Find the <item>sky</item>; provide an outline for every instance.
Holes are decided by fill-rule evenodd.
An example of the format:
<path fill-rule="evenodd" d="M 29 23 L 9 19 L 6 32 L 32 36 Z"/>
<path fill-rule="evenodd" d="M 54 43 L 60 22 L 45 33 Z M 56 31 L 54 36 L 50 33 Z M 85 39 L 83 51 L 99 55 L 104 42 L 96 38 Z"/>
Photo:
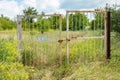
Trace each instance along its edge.
<path fill-rule="evenodd" d="M 106 4 L 107 3 L 111 5 L 117 3 L 115 4 L 120 5 L 120 0 L 0 0 L 0 15 L 2 14 L 6 16 L 11 18 L 12 20 L 15 16 L 16 18 L 16 15 L 22 14 L 23 9 L 27 8 L 28 7 L 32 7 L 36 8 L 39 13 L 43 12 L 42 11 L 46 13 L 58 13 L 65 14 L 65 11 L 68 10 L 87 10 L 85 9 L 89 10 L 101 7 L 104 7 Z"/>

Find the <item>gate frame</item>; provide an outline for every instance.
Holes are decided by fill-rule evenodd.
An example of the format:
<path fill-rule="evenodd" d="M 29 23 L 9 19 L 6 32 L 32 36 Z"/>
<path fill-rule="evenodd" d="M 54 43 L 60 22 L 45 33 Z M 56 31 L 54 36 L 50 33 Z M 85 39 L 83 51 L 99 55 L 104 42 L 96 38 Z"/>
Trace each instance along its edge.
<path fill-rule="evenodd" d="M 104 42 L 105 46 L 105 57 L 106 59 L 110 59 L 111 58 L 110 47 L 110 12 L 108 11 L 101 10 L 97 11 L 93 10 L 67 10 L 66 13 L 66 40 L 67 38 L 66 45 L 67 43 L 66 47 L 67 51 L 66 49 L 67 59 L 68 61 L 67 62 L 69 65 L 69 40 L 70 42 L 69 37 L 69 13 L 74 12 L 74 13 L 87 12 L 94 12 L 92 13 L 96 12 L 100 13 L 98 12 L 103 13 L 105 14 L 104 21 L 105 19 L 105 25 L 104 30 L 105 28 L 104 33 L 105 31 L 104 35 L 105 43 Z"/>
<path fill-rule="evenodd" d="M 18 45 L 18 52 L 20 55 L 22 48 L 22 17 L 34 17 L 35 18 L 40 16 L 45 17 L 53 17 L 54 16 L 59 17 L 59 40 L 58 41 L 60 49 L 60 62 L 59 62 L 61 66 L 62 64 L 62 41 L 63 43 L 62 36 L 62 14 L 38 14 L 36 15 L 17 15 L 17 31 Z"/>

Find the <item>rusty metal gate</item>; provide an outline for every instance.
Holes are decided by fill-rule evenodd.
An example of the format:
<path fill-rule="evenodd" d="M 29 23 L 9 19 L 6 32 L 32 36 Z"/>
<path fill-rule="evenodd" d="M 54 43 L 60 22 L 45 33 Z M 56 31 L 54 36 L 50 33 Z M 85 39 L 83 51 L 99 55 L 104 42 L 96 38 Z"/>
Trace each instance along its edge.
<path fill-rule="evenodd" d="M 66 50 L 67 58 L 67 62 L 68 64 L 72 62 L 76 63 L 80 62 L 80 63 L 84 62 L 88 62 L 98 59 L 105 59 L 103 58 L 99 58 L 106 56 L 107 59 L 111 58 L 110 57 L 110 13 L 105 11 L 100 10 L 92 11 L 71 10 L 67 10 L 69 11 L 66 11 L 66 15 L 67 31 L 67 42 L 66 46 L 67 46 Z"/>
<path fill-rule="evenodd" d="M 62 30 L 62 22 L 62 18 L 61 14 L 56 14 L 44 15 L 46 14 L 38 15 L 34 15 L 24 16 L 18 15 L 17 18 L 17 28 L 18 40 L 19 44 L 18 48 L 22 61 L 24 65 L 28 65 L 38 67 L 43 67 L 44 65 L 53 66 L 54 64 L 57 66 L 63 65 L 64 64 L 77 63 L 88 62 L 99 59 L 103 59 L 104 55 L 105 55 L 108 60 L 110 57 L 110 13 L 105 11 L 98 10 L 94 11 L 81 11 L 73 10 L 71 11 L 67 11 L 66 14 L 66 26 L 63 26 L 64 27 L 66 27 L 65 30 Z"/>
<path fill-rule="evenodd" d="M 61 55 L 62 57 L 62 48 L 61 41 L 63 37 L 62 36 L 62 18 L 61 14 L 43 14 L 39 15 L 31 15 L 27 16 L 19 15 L 17 17 L 17 30 L 18 40 L 19 42 L 18 49 L 21 57 L 19 58 L 22 59 L 23 64 L 25 65 L 41 67 L 42 66 L 47 65 L 51 66 L 55 64 L 60 65 L 62 62 Z"/>

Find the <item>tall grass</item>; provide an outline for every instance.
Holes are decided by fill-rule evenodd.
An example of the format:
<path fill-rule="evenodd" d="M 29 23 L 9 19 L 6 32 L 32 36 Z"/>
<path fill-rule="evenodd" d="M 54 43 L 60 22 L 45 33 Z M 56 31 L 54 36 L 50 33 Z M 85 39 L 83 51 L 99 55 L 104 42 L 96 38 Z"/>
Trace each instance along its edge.
<path fill-rule="evenodd" d="M 120 72 L 120 67 L 119 69 L 120 64 L 120 60 L 119 56 L 120 51 L 119 50 L 120 39 L 118 36 L 111 39 L 111 48 L 112 46 L 111 52 L 112 54 L 111 59 L 110 61 L 106 61 L 104 57 L 104 39 L 81 39 L 79 40 L 75 39 L 70 41 L 69 44 L 69 54 L 70 62 L 69 66 L 67 63 L 66 46 L 66 42 L 65 40 L 62 44 L 62 64 L 61 66 L 59 62 L 60 60 L 60 46 L 58 42 L 57 41 L 59 38 L 58 34 L 59 34 L 58 30 L 57 32 L 52 31 L 51 33 L 45 33 L 41 36 L 43 36 L 47 35 L 48 39 L 52 39 L 53 38 L 57 40 L 53 42 L 42 41 L 36 40 L 36 37 L 39 37 L 41 34 L 34 32 L 36 33 L 31 33 L 25 36 L 24 34 L 23 37 L 25 38 L 23 38 L 21 54 L 21 60 L 24 65 L 24 68 L 22 64 L 22 66 L 19 71 L 18 67 L 17 66 L 18 72 L 24 73 L 27 77 L 29 73 L 29 78 L 32 80 L 75 80 L 119 80 Z M 8 40 L 10 40 L 9 44 L 12 44 L 11 40 L 16 43 L 12 45 L 18 44 L 14 38 L 11 39 Z M 15 46 L 11 46 L 9 51 L 16 50 L 17 52 L 17 46 L 13 49 L 11 48 Z M 30 70 L 29 72 L 29 68 L 25 68 L 27 64 L 27 66 L 32 66 L 33 70 L 32 71 Z M 65 39 L 65 32 L 62 33 L 63 39 Z M 91 31 L 89 33 L 90 36 L 93 35 Z M 14 72 L 13 68 L 16 68 L 16 66 L 14 67 L 13 65 L 12 71 Z M 20 77 L 23 75 L 19 75 L 19 77 L 23 78 L 26 76 Z M 14 77 L 13 79 L 17 77 L 12 73 Z M 30 41 L 27 41 L 27 40 L 29 36 Z M 79 33 L 75 32 L 77 33 L 72 33 L 76 35 Z M 9 66 L 9 64 L 5 64 L 5 66 Z M 4 48 L 4 50 L 5 52 L 7 48 Z M 0 70 L 2 69 L 0 64 Z M 57 37 L 52 37 L 52 36 L 56 36 Z M 99 35 L 99 33 L 95 35 Z M 12 64 L 16 64 L 18 63 L 14 63 Z M 22 32 L 25 34 L 27 33 Z M 8 37 L 10 34 L 9 32 Z M 11 52 L 13 53 L 15 51 Z M 5 80 L 10 80 L 8 79 L 7 79 Z M 28 73 L 25 72 L 27 71 Z"/>

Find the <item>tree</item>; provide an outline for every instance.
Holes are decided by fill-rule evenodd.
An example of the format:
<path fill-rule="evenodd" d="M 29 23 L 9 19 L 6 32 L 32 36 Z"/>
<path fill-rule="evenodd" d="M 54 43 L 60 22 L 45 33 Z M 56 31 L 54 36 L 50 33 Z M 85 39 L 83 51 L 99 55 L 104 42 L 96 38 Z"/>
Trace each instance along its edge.
<path fill-rule="evenodd" d="M 52 16 L 51 19 L 51 26 L 52 24 L 51 29 L 59 29 L 59 16 Z M 56 13 L 55 12 L 55 14 L 56 14 Z"/>
<path fill-rule="evenodd" d="M 100 29 L 104 29 L 105 25 L 104 27 L 105 21 L 105 14 L 100 12 L 98 12 L 94 14 L 94 18 L 91 22 L 91 29 L 94 30 Z M 101 11 L 101 9 L 95 9 L 95 11 Z"/>
<path fill-rule="evenodd" d="M 82 30 L 86 28 L 89 24 L 89 20 L 85 14 L 80 13 L 76 13 L 74 14 L 70 14 L 69 21 L 69 27 L 70 25 L 69 29 L 74 31 L 77 30 Z"/>
<path fill-rule="evenodd" d="M 66 16 L 62 17 L 62 30 L 65 31 L 66 29 L 66 17 L 64 17 Z"/>
<path fill-rule="evenodd" d="M 111 31 L 112 31 L 116 32 L 120 34 L 120 8 L 118 9 L 111 8 L 110 10 L 111 12 Z"/>
<path fill-rule="evenodd" d="M 37 9 L 36 9 L 33 7 L 28 7 L 28 8 L 23 10 L 23 14 L 26 15 L 37 15 L 38 14 Z"/>
<path fill-rule="evenodd" d="M 26 16 L 33 15 L 37 15 L 38 14 L 37 9 L 36 9 L 33 7 L 28 7 L 28 8 L 23 10 L 23 14 Z M 27 19 L 26 17 L 27 21 L 31 22 L 32 24 L 33 20 L 33 17 L 27 17 Z"/>
<path fill-rule="evenodd" d="M 37 15 L 38 14 L 37 9 L 36 9 L 33 7 L 28 7 L 28 8 L 23 10 L 23 14 L 27 17 L 22 18 L 22 22 L 23 26 L 22 24 L 23 30 L 25 30 L 25 26 L 26 27 L 31 29 L 33 26 L 33 19 L 35 18 L 28 15 Z"/>
<path fill-rule="evenodd" d="M 36 23 L 35 22 L 36 28 L 37 29 L 40 31 L 41 31 L 42 35 L 46 30 L 47 32 L 50 27 L 50 22 L 49 18 L 39 17 Z"/>
<path fill-rule="evenodd" d="M 113 31 L 120 34 L 120 8 L 116 8 L 113 6 L 109 7 L 111 6 L 108 7 L 106 4 L 106 6 L 103 10 L 110 11 L 111 17 L 111 31 Z M 105 26 L 104 27 L 105 22 L 104 21 L 105 17 L 104 19 L 105 15 L 101 15 L 101 13 L 97 13 L 93 16 L 95 16 L 95 19 L 91 21 L 91 29 L 93 29 L 95 25 L 96 28 L 94 29 L 100 29 L 101 26 L 103 30 Z M 102 9 L 95 9 L 97 10 L 101 10 Z"/>

